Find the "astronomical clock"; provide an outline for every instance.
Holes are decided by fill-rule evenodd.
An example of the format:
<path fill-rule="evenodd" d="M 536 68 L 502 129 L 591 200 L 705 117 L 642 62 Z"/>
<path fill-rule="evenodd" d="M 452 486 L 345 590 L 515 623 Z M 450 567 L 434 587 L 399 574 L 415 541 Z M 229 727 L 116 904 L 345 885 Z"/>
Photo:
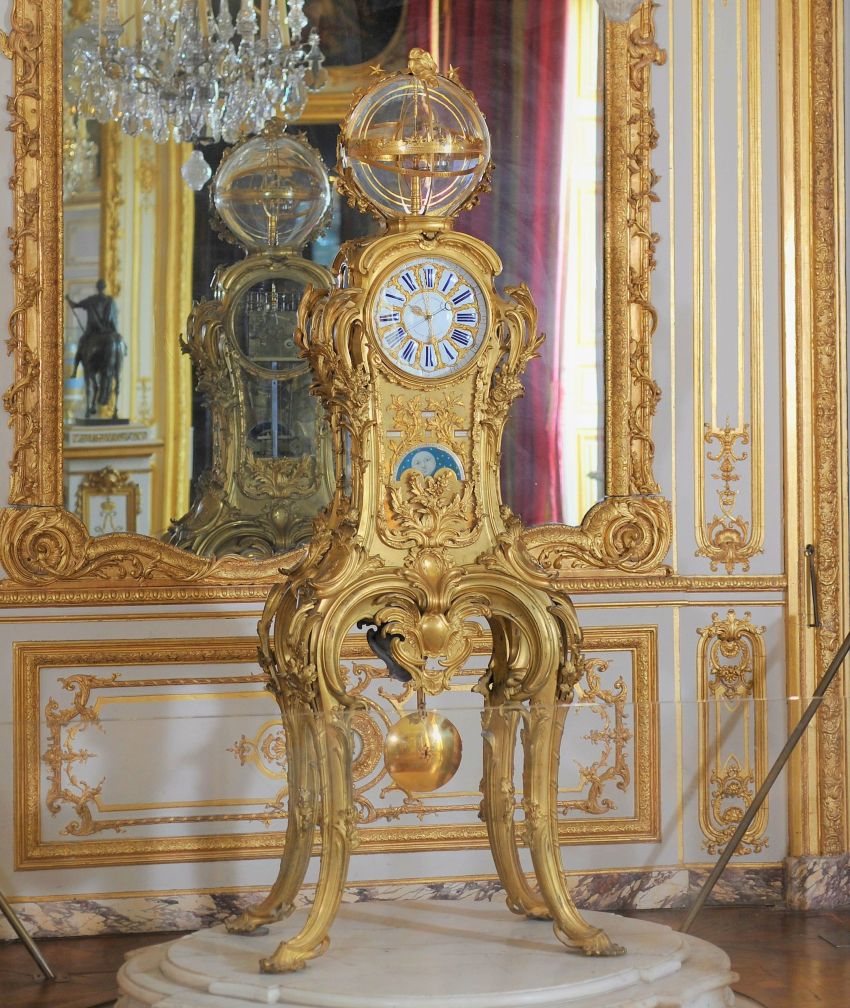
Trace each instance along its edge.
<path fill-rule="evenodd" d="M 591 955 L 616 955 L 624 951 L 578 913 L 566 887 L 559 854 L 555 801 L 560 743 L 568 706 L 585 668 L 575 610 L 567 596 L 547 587 L 548 575 L 524 549 L 521 522 L 501 503 L 499 471 L 502 434 L 511 404 L 522 392 L 520 377 L 540 346 L 536 308 L 525 285 L 498 292 L 499 257 L 492 247 L 455 229 L 455 218 L 488 189 L 489 133 L 476 101 L 452 69 L 442 76 L 428 53 L 413 49 L 406 72 L 377 74 L 372 85 L 358 95 L 340 130 L 337 186 L 352 204 L 382 220 L 382 234 L 343 245 L 335 262 L 335 287 L 306 293 L 299 310 L 297 340 L 311 371 L 313 392 L 321 400 L 333 442 L 336 487 L 288 581 L 272 590 L 260 623 L 261 660 L 282 714 L 288 757 L 289 815 L 281 871 L 267 899 L 229 923 L 233 932 L 250 933 L 287 915 L 303 882 L 318 825 L 321 863 L 315 897 L 304 927 L 260 964 L 266 972 L 294 971 L 325 950 L 345 883 L 350 852 L 357 839 L 357 814 L 353 799 L 351 715 L 359 701 L 348 693 L 339 663 L 344 639 L 354 626 L 365 627 L 370 645 L 393 677 L 412 684 L 418 704 L 386 737 L 385 766 L 403 789 L 416 794 L 448 781 L 461 759 L 460 733 L 427 704 L 463 669 L 483 622 L 492 631 L 492 658 L 474 690 L 482 696 L 483 773 L 481 814 L 510 909 L 526 917 L 551 919 L 557 940 Z M 529 883 L 518 852 L 516 816 L 521 815 L 536 881 Z M 519 741 L 523 752 L 522 800 L 514 792 L 514 762 Z"/>
<path fill-rule="evenodd" d="M 330 203 L 330 186 L 322 160 L 303 138 L 285 133 L 281 124 L 276 123 L 227 151 L 212 182 L 214 220 L 224 237 L 248 251 L 247 258 L 215 273 L 212 299 L 196 304 L 189 318 L 184 349 L 193 358 L 198 389 L 209 408 L 212 438 L 210 466 L 198 479 L 189 513 L 171 525 L 169 541 L 203 556 L 239 555 L 262 559 L 308 540 L 314 517 L 331 496 L 332 468 L 329 440 L 317 401 L 309 394 L 310 368 L 299 356 L 294 339 L 298 306 L 306 288 L 329 289 L 333 277 L 325 268 L 300 256 L 300 249 L 325 227 Z"/>

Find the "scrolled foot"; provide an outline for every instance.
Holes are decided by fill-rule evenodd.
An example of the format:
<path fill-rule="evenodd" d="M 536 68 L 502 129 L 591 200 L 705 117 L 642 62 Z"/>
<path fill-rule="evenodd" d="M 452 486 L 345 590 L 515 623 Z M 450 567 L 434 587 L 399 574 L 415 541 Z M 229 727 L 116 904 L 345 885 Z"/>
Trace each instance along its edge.
<path fill-rule="evenodd" d="M 578 949 L 588 956 L 597 956 L 604 957 L 617 956 L 626 954 L 625 948 L 613 942 L 604 930 L 598 929 L 579 939 L 572 938 L 555 925 L 554 931 L 558 940 L 568 947 Z"/>
<path fill-rule="evenodd" d="M 548 921 L 552 920 L 552 916 L 545 905 L 541 902 L 533 905 L 526 908 L 512 901 L 510 897 L 506 897 L 506 902 L 507 906 L 511 913 L 533 920 Z"/>
<path fill-rule="evenodd" d="M 271 912 L 265 912 L 249 909 L 238 915 L 225 921 L 225 927 L 229 934 L 246 935 L 256 934 L 262 929 L 285 918 L 294 909 L 290 904 Z"/>
<path fill-rule="evenodd" d="M 267 974 L 272 974 L 294 972 L 303 968 L 308 961 L 323 954 L 329 946 L 330 940 L 326 936 L 321 943 L 312 949 L 295 948 L 289 943 L 281 943 L 272 956 L 260 960 L 260 972 Z"/>

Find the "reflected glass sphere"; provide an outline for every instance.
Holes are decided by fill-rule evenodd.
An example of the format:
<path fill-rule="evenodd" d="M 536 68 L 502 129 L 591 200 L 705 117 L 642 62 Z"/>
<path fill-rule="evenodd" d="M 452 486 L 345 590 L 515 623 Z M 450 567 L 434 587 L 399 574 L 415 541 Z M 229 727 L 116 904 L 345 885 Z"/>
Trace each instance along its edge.
<path fill-rule="evenodd" d="M 212 184 L 212 194 L 214 205 L 221 219 L 241 244 L 254 251 L 276 248 L 299 248 L 306 244 L 322 226 L 330 203 L 331 190 L 325 167 L 316 151 L 297 137 L 285 134 L 273 135 L 263 134 L 252 138 L 233 148 L 220 165 Z"/>
<path fill-rule="evenodd" d="M 421 50 L 411 50 L 408 72 L 385 77 L 362 95 L 342 126 L 339 144 L 339 169 L 346 180 L 380 215 L 389 218 L 413 215 L 445 217 L 453 215 L 476 193 L 490 161 L 490 141 L 488 127 L 471 93 L 450 79 L 437 73 L 433 58 Z"/>

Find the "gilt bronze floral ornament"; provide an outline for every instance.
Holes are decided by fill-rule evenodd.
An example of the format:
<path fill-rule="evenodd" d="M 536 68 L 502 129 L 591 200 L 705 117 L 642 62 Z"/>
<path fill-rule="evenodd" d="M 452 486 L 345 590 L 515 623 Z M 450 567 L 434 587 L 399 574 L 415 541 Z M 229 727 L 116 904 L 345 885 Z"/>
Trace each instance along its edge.
<path fill-rule="evenodd" d="M 326 949 L 356 838 L 349 717 L 356 705 L 339 671 L 342 642 L 352 626 L 370 624 L 374 653 L 386 657 L 389 673 L 411 681 L 424 719 L 424 698 L 444 692 L 469 658 L 480 620 L 489 624 L 493 642 L 490 663 L 474 689 L 483 696 L 484 775 L 481 814 L 510 909 L 523 916 L 552 919 L 557 939 L 590 955 L 617 955 L 624 951 L 578 913 L 567 890 L 559 857 L 555 803 L 560 742 L 574 687 L 584 674 L 580 630 L 573 604 L 524 547 L 522 522 L 500 503 L 500 440 L 511 404 L 522 392 L 520 377 L 541 344 L 534 301 L 524 284 L 499 295 L 493 281 L 502 268 L 497 253 L 484 242 L 454 230 L 454 217 L 488 189 L 489 134 L 474 99 L 453 70 L 442 76 L 428 53 L 412 50 L 407 73 L 377 73 L 374 85 L 356 96 L 339 139 L 339 187 L 350 201 L 385 221 L 382 234 L 343 245 L 336 260 L 337 287 L 307 293 L 301 303 L 297 337 L 330 426 L 336 462 L 334 494 L 286 584 L 273 588 L 260 623 L 261 660 L 280 708 L 288 742 L 290 808 L 281 871 L 267 899 L 229 923 L 231 932 L 249 933 L 288 914 L 305 876 L 318 824 L 322 860 L 314 903 L 302 930 L 260 963 L 265 972 L 295 971 Z M 531 886 L 521 866 L 515 828 L 514 761 L 518 730 L 522 739 L 524 829 L 538 886 Z"/>

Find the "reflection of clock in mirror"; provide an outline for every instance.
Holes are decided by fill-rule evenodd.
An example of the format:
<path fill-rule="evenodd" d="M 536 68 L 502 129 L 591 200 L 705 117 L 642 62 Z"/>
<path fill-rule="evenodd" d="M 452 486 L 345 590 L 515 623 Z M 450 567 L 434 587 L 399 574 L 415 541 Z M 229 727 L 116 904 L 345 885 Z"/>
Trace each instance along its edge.
<path fill-rule="evenodd" d="M 260 558 L 291 548 L 309 538 L 313 519 L 331 495 L 331 465 L 321 412 L 309 391 L 309 368 L 300 359 L 294 338 L 298 306 L 307 286 L 326 290 L 332 279 L 325 268 L 299 256 L 297 250 L 322 230 L 328 211 L 331 190 L 320 156 L 301 138 L 285 133 L 274 123 L 260 134 L 227 151 L 213 180 L 212 196 L 220 227 L 228 229 L 228 238 L 251 251 L 247 258 L 215 273 L 212 299 L 197 304 L 189 318 L 184 348 L 194 359 L 197 388 L 210 406 L 212 437 L 211 464 L 198 480 L 189 512 L 170 527 L 169 541 L 207 557 L 231 554 Z"/>
<path fill-rule="evenodd" d="M 390 362 L 406 374 L 423 378 L 437 378 L 460 372 L 473 360 L 486 334 L 489 315 L 486 301 L 479 286 L 464 267 L 443 257 L 428 256 L 407 259 L 393 269 L 379 286 L 371 314 L 381 350 Z"/>

